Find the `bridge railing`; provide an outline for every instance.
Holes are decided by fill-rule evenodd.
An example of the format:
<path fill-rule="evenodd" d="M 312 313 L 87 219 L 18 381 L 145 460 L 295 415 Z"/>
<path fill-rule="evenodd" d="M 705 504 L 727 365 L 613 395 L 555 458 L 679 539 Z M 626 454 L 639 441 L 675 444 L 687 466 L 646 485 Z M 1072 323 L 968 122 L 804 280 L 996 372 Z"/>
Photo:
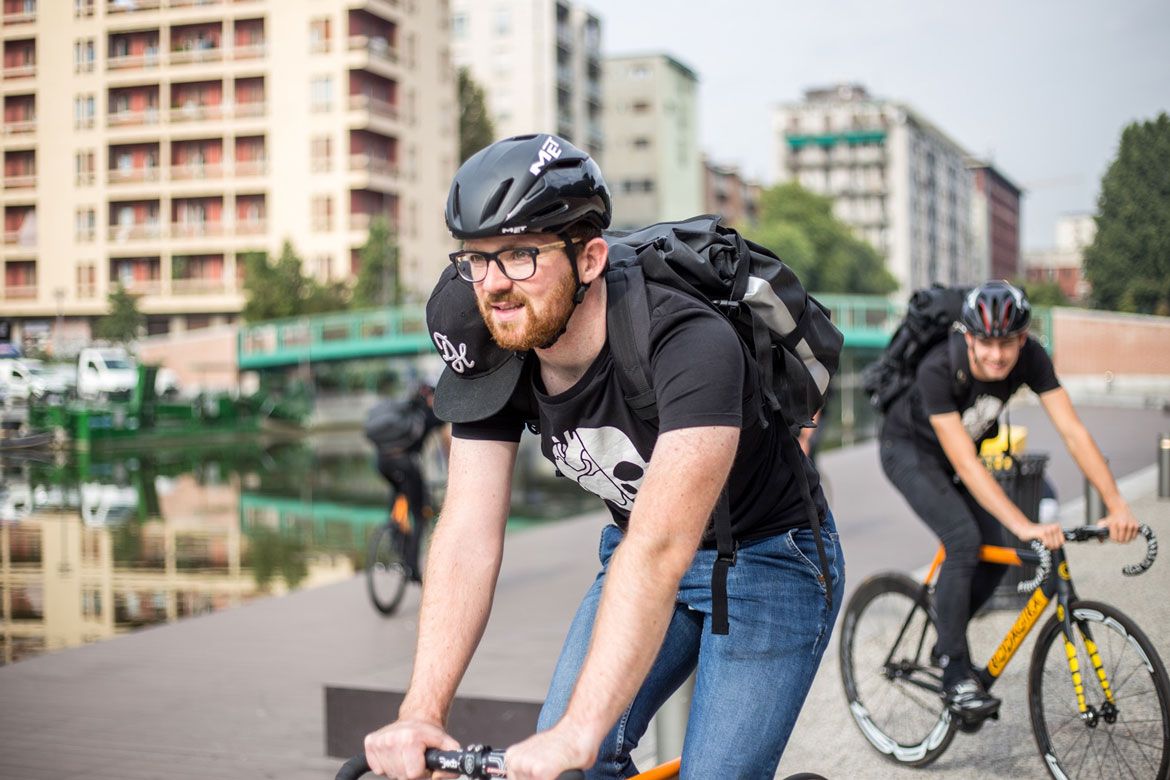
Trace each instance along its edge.
<path fill-rule="evenodd" d="M 421 304 L 392 307 L 274 320 L 241 327 L 238 336 L 239 368 L 248 370 L 318 361 L 339 360 L 398 354 L 417 354 L 432 349 L 425 321 L 425 308 Z"/>

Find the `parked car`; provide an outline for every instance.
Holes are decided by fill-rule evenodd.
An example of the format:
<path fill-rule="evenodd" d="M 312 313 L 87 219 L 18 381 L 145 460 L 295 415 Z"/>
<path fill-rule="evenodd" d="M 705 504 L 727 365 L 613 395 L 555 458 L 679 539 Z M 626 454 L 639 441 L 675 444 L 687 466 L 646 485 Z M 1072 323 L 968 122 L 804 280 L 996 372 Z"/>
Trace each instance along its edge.
<path fill-rule="evenodd" d="M 43 382 L 37 377 L 23 359 L 11 358 L 0 359 L 0 396 L 17 399 L 27 400 L 31 397 L 39 397 L 44 394 L 45 388 Z"/>
<path fill-rule="evenodd" d="M 133 390 L 138 380 L 137 365 L 127 352 L 121 348 L 85 348 L 79 353 L 77 367 L 77 392 L 80 397 L 89 399 L 114 394 L 127 393 Z"/>

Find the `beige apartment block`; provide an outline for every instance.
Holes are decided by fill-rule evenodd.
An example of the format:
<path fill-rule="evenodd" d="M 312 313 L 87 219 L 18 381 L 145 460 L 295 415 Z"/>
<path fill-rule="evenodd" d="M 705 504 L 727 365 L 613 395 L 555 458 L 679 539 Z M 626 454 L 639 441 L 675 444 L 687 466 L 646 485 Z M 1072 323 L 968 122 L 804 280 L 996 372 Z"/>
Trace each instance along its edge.
<path fill-rule="evenodd" d="M 704 166 L 698 140 L 697 75 L 688 67 L 669 55 L 657 53 L 607 57 L 604 63 L 605 130 L 608 145 L 603 170 L 613 196 L 615 227 L 630 229 L 661 221 L 685 219 L 700 213 L 704 210 Z"/>
<path fill-rule="evenodd" d="M 256 250 L 277 254 L 288 239 L 305 261 L 305 271 L 324 281 L 351 280 L 372 219 L 384 215 L 398 232 L 402 284 L 416 300 L 427 294 L 452 245 L 440 216 L 457 155 L 457 115 L 454 72 L 449 55 L 447 3 L 442 0 L 3 0 L 4 216 L 0 318 L 11 320 L 17 340 L 55 332 L 85 338 L 92 318 L 107 311 L 107 294 L 120 282 L 137 295 L 152 334 L 236 321 L 244 303 L 244 254 Z"/>
<path fill-rule="evenodd" d="M 925 117 L 902 103 L 871 97 L 862 85 L 839 84 L 805 91 L 804 101 L 777 106 L 774 112 L 775 173 L 778 181 L 796 180 L 807 189 L 833 199 L 835 215 L 884 255 L 888 269 L 898 279 L 902 293 L 937 282 L 950 285 L 980 281 L 983 270 L 971 257 L 971 224 L 972 173 L 965 167 L 968 156 L 964 149 Z"/>
<path fill-rule="evenodd" d="M 562 0 L 451 0 L 451 36 L 453 57 L 457 67 L 467 67 L 473 79 L 484 89 L 488 110 L 494 123 L 497 138 L 540 132 L 559 134 L 598 159 L 605 144 L 602 124 L 601 53 L 601 20 L 581 7 Z"/>

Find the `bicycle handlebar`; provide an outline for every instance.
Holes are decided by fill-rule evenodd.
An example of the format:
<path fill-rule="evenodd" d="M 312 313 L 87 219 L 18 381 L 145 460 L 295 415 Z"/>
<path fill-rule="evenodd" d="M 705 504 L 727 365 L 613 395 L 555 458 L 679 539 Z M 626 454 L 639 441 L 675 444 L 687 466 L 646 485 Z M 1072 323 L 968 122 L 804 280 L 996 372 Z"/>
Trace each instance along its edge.
<path fill-rule="evenodd" d="M 487 780 L 491 778 L 507 778 L 504 760 L 505 751 L 493 750 L 490 746 L 472 745 L 463 750 L 443 751 L 431 748 L 425 751 L 425 760 L 427 769 L 454 772 L 473 780 Z M 370 771 L 365 755 L 350 758 L 342 767 L 336 776 L 336 780 L 356 780 Z M 584 773 L 579 770 L 571 770 L 561 774 L 557 780 L 584 780 Z"/>
<path fill-rule="evenodd" d="M 1125 565 L 1122 570 L 1124 576 L 1137 576 L 1148 570 L 1153 564 L 1157 556 L 1158 546 L 1156 535 L 1148 525 L 1143 524 L 1139 526 L 1139 533 L 1146 539 L 1146 553 L 1141 563 Z M 1038 555 L 1039 563 L 1035 576 L 1030 581 L 1018 583 L 1017 589 L 1021 593 L 1028 593 L 1041 585 L 1047 578 L 1051 571 L 1051 553 L 1039 541 L 1033 540 L 1030 547 Z M 1093 539 L 1104 540 L 1109 537 L 1109 528 L 1093 525 L 1063 530 L 1064 540 L 1071 542 L 1081 542 Z"/>

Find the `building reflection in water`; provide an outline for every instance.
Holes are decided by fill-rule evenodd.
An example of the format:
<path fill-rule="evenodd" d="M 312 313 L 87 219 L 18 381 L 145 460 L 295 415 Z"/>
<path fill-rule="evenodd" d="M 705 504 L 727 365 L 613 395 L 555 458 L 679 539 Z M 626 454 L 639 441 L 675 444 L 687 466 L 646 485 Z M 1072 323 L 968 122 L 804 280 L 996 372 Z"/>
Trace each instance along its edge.
<path fill-rule="evenodd" d="M 143 627 L 237 606 L 251 600 L 345 580 L 362 566 L 368 535 L 386 519 L 388 489 L 373 467 L 371 451 L 359 433 L 313 441 L 313 446 L 239 446 L 219 451 L 156 451 L 108 456 L 77 454 L 0 461 L 0 664 L 107 638 Z M 551 467 L 532 448 L 522 449 L 514 485 L 511 521 L 514 527 L 559 519 L 601 506 L 570 480 L 553 478 Z M 442 486 L 442 476 L 433 465 L 423 464 L 433 489 Z"/>

